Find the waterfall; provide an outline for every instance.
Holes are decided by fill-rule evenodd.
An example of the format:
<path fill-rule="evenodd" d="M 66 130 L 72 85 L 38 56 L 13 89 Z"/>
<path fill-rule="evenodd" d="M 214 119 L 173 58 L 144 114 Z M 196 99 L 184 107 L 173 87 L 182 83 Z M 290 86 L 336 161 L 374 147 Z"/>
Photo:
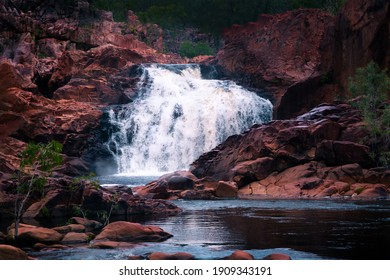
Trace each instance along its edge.
<path fill-rule="evenodd" d="M 118 173 L 151 173 L 166 172 L 188 168 L 190 163 L 196 159 L 203 153 L 212 149 L 231 135 L 241 133 L 255 124 L 270 121 L 272 116 L 272 106 L 269 101 L 260 97 L 256 94 L 241 87 L 231 81 L 202 79 L 200 67 L 194 64 L 184 65 L 164 65 L 155 64 L 143 66 L 143 74 L 138 85 L 139 89 L 138 97 L 134 101 L 119 108 L 109 110 L 109 119 L 114 131 L 107 144 L 118 165 Z"/>

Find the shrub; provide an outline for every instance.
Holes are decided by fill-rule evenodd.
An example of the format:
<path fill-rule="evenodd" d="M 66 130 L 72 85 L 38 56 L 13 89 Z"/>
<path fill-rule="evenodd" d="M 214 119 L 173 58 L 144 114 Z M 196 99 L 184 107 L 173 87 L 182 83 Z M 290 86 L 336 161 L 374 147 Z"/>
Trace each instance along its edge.
<path fill-rule="evenodd" d="M 390 105 L 388 102 L 388 95 L 390 88 L 390 79 L 385 70 L 381 71 L 378 65 L 371 61 L 366 67 L 358 68 L 354 76 L 349 79 L 349 89 L 355 99 L 353 100 L 352 105 L 362 111 L 363 119 L 370 134 L 374 158 L 379 164 L 388 167 L 390 163 L 390 128 Z"/>
<path fill-rule="evenodd" d="M 47 181 L 47 177 L 51 175 L 53 169 L 62 164 L 62 158 L 61 154 L 62 149 L 62 145 L 56 141 L 52 141 L 46 145 L 42 144 L 29 143 L 21 154 L 20 168 L 18 174 L 18 179 L 17 194 L 15 202 L 15 220 L 14 227 L 15 229 L 14 240 L 17 240 L 19 224 L 26 202 L 29 199 L 33 192 L 38 192 L 43 193 L 44 187 Z M 24 199 L 18 199 L 21 194 Z"/>
<path fill-rule="evenodd" d="M 207 43 L 203 42 L 194 43 L 189 41 L 183 41 L 180 46 L 179 53 L 182 56 L 189 57 L 187 58 L 192 58 L 199 55 L 213 55 L 214 51 Z"/>

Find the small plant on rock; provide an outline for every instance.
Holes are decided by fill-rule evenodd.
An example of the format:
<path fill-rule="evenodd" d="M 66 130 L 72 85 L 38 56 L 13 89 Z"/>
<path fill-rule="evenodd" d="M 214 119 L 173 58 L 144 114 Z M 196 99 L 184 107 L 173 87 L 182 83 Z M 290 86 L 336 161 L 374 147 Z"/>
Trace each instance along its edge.
<path fill-rule="evenodd" d="M 47 181 L 47 177 L 50 176 L 54 168 L 62 164 L 62 157 L 61 153 L 62 149 L 62 145 L 56 141 L 52 141 L 47 144 L 41 144 L 29 143 L 23 151 L 21 155 L 21 159 L 19 168 L 17 189 L 16 190 L 17 194 L 15 204 L 14 240 L 17 241 L 19 224 L 25 205 L 33 192 L 40 192 L 42 195 Z"/>

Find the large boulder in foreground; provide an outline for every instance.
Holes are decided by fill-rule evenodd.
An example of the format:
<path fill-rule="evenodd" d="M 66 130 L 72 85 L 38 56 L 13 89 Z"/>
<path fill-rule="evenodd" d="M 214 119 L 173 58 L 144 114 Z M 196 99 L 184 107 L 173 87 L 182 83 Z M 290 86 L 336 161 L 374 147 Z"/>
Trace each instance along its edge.
<path fill-rule="evenodd" d="M 280 253 L 275 253 L 268 255 L 263 258 L 263 260 L 291 260 L 292 258 L 288 255 Z"/>
<path fill-rule="evenodd" d="M 171 254 L 166 253 L 162 252 L 153 252 L 146 258 L 149 260 L 194 260 L 195 258 L 193 255 L 185 252 L 179 252 Z"/>
<path fill-rule="evenodd" d="M 22 250 L 16 247 L 8 245 L 0 245 L 0 260 L 28 260 L 30 259 L 26 253 Z"/>
<path fill-rule="evenodd" d="M 18 244 L 32 245 L 38 243 L 48 244 L 52 244 L 57 243 L 61 241 L 63 237 L 63 235 L 52 229 L 41 227 L 34 226 L 30 225 L 20 224 L 18 232 Z M 10 225 L 8 232 L 8 239 L 13 241 L 15 232 L 13 225 Z"/>
<path fill-rule="evenodd" d="M 251 254 L 247 252 L 240 250 L 236 250 L 230 255 L 224 258 L 226 260 L 255 260 L 254 256 Z"/>
<path fill-rule="evenodd" d="M 138 223 L 134 223 L 123 221 L 120 221 L 111 223 L 104 228 L 100 234 L 96 236 L 95 241 L 102 241 L 106 240 L 122 242 L 141 242 L 145 241 L 150 242 L 160 242 L 168 239 L 173 236 L 162 229 L 156 226 L 144 226 Z"/>

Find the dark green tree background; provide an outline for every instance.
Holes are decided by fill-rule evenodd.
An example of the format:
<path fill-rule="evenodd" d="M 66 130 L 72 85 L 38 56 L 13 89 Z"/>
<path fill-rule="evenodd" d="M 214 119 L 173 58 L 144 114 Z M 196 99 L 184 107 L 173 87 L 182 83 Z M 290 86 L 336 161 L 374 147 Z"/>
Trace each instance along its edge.
<path fill-rule="evenodd" d="M 137 13 L 141 20 L 145 22 L 151 22 L 159 24 L 161 27 L 166 28 L 194 27 L 199 28 L 202 32 L 215 33 L 219 33 L 225 28 L 235 24 L 240 24 L 255 20 L 260 13 L 273 14 L 299 8 L 320 8 L 335 13 L 341 8 L 346 0 L 195 0 L 124 0 L 120 1 L 104 0 L 91 0 L 91 2 L 96 8 L 113 11 L 115 19 L 119 21 L 125 20 L 126 16 L 127 10 L 132 10 Z"/>

